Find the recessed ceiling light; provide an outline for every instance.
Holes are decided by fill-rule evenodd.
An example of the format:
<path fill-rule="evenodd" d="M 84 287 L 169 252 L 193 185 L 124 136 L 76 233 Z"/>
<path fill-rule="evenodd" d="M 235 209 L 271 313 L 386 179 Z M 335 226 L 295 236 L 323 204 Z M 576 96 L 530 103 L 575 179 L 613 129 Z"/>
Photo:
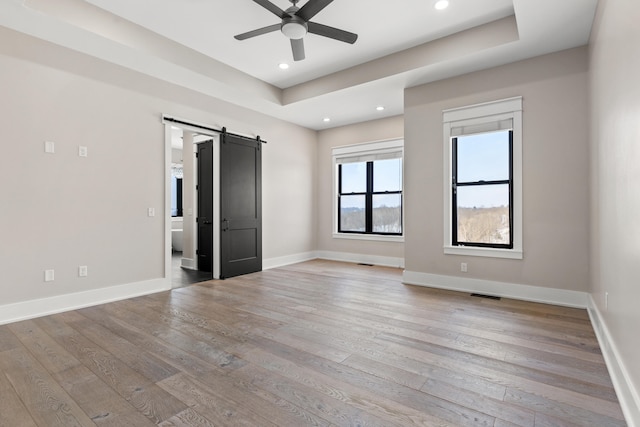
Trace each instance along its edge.
<path fill-rule="evenodd" d="M 377 109 L 375 110 L 380 111 L 382 111 L 386 108 L 383 106 L 379 106 L 375 108 Z"/>
<path fill-rule="evenodd" d="M 323 120 L 323 122 L 329 122 L 332 120 L 328 117 L 325 117 Z"/>
<path fill-rule="evenodd" d="M 285 70 L 289 68 L 289 64 L 285 63 L 281 63 L 278 65 L 280 69 Z"/>
<path fill-rule="evenodd" d="M 446 9 L 449 5 L 449 1 L 447 0 L 440 0 L 436 2 L 434 6 L 436 10 L 442 10 Z"/>

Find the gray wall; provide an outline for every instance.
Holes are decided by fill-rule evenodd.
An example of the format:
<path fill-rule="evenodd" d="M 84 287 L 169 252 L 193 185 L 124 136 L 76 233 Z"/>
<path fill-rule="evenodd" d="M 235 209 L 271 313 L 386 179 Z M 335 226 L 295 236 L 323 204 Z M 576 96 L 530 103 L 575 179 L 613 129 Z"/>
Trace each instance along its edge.
<path fill-rule="evenodd" d="M 404 258 L 404 243 L 394 242 L 369 241 L 333 238 L 333 199 L 334 195 L 333 178 L 332 148 L 336 147 L 377 141 L 403 138 L 404 130 L 404 121 L 402 116 L 389 118 L 330 129 L 319 132 L 317 160 L 318 170 L 318 229 L 318 250 L 333 253 L 359 254 L 365 256 L 364 260 L 372 256 L 379 257 Z"/>
<path fill-rule="evenodd" d="M 640 31 L 637 20 L 640 15 L 640 2 L 600 0 L 590 44 L 591 144 L 591 293 L 611 346 L 610 351 L 616 353 L 621 372 L 635 395 L 635 404 L 628 395 L 630 405 L 635 420 L 640 426 L 640 310 L 637 305 L 640 300 L 640 281 L 637 270 L 640 263 Z M 608 292 L 608 309 L 605 304 L 605 292 Z"/>
<path fill-rule="evenodd" d="M 164 253 L 165 139 L 162 113 L 247 134 L 260 135 L 269 142 L 263 150 L 263 255 L 266 260 L 315 250 L 315 177 L 316 133 L 233 105 L 180 88 L 2 28 L 0 32 L 0 120 L 2 155 L 0 171 L 0 187 L 2 236 L 0 247 L 0 305 L 15 303 L 158 279 L 164 276 Z M 44 154 L 44 143 L 47 139 L 56 143 L 56 154 Z M 55 269 L 55 282 L 44 282 L 44 269 Z M 78 278 L 78 265 L 88 265 L 89 277 Z M 88 158 L 78 158 L 78 145 L 88 146 Z M 155 207 L 156 217 L 147 217 L 148 207 Z"/>
<path fill-rule="evenodd" d="M 405 90 L 405 175 L 406 213 L 405 264 L 408 271 L 579 291 L 586 291 L 588 280 L 588 211 L 587 50 L 583 47 L 428 84 Z M 443 145 L 442 110 L 506 98 L 523 96 L 523 239 L 524 259 L 518 260 L 448 255 L 443 254 Z M 468 273 L 460 273 L 460 262 L 468 263 Z"/>

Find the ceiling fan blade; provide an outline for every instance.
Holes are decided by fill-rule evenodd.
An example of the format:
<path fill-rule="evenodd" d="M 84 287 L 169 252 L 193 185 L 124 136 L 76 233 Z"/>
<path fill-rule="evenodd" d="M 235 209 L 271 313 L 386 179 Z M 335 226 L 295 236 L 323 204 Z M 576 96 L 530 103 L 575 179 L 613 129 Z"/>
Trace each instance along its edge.
<path fill-rule="evenodd" d="M 301 18 L 306 21 L 308 21 L 314 17 L 314 16 L 331 3 L 334 1 L 332 0 L 309 0 L 295 15 Z"/>
<path fill-rule="evenodd" d="M 269 26 L 258 29 L 244 33 L 234 36 L 235 39 L 240 40 L 244 40 L 253 37 L 268 33 L 270 32 L 279 31 L 281 27 L 281 24 L 275 24 Z"/>
<path fill-rule="evenodd" d="M 357 39 L 359 35 L 356 34 L 328 26 L 311 22 L 308 22 L 308 32 L 330 38 L 347 43 L 353 44 Z"/>
<path fill-rule="evenodd" d="M 294 61 L 298 61 L 303 60 L 305 59 L 304 44 L 302 37 L 301 39 L 291 39 L 291 44 L 293 55 Z"/>
<path fill-rule="evenodd" d="M 256 3 L 260 5 L 274 14 L 282 19 L 283 19 L 290 16 L 288 14 L 277 6 L 267 0 L 252 0 Z"/>

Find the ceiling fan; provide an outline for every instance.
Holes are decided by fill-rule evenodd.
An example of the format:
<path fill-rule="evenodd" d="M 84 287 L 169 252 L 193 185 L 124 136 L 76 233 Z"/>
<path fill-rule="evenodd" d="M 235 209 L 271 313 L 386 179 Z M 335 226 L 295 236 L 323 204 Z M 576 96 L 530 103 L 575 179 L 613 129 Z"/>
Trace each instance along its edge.
<path fill-rule="evenodd" d="M 290 39 L 294 60 L 299 61 L 305 59 L 305 55 L 303 38 L 307 33 L 311 33 L 344 42 L 352 44 L 357 40 L 357 34 L 352 33 L 339 29 L 309 21 L 313 17 L 331 3 L 334 0 L 310 0 L 300 8 L 296 6 L 299 0 L 289 0 L 293 5 L 284 11 L 272 3 L 268 0 L 252 0 L 256 3 L 273 13 L 281 19 L 280 23 L 271 25 L 234 36 L 238 40 L 242 40 L 268 33 L 280 30 L 284 35 Z"/>

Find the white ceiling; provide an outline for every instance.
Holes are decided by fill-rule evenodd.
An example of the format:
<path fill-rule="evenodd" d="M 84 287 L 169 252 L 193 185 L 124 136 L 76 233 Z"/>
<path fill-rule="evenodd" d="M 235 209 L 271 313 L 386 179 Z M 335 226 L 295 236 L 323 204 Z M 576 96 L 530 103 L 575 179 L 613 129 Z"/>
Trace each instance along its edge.
<path fill-rule="evenodd" d="M 433 7 L 435 0 L 336 0 L 315 16 L 312 21 L 357 33 L 359 39 L 352 45 L 311 34 L 304 37 L 306 60 L 293 62 L 289 41 L 282 33 L 274 32 L 243 41 L 234 40 L 234 35 L 279 22 L 279 18 L 250 0 L 6 0 L 0 3 L 0 25 L 4 26 L 179 85 L 316 130 L 403 113 L 403 90 L 407 87 L 586 44 L 589 37 L 597 0 L 450 0 L 450 7 L 440 12 Z M 271 0 L 283 10 L 291 5 L 288 0 Z M 285 72 L 278 68 L 280 62 L 291 64 Z M 384 105 L 385 111 L 376 111 L 378 105 Z M 298 6 L 303 7 L 307 0 L 301 0 Z M 329 124 L 322 120 L 331 117 Z"/>

